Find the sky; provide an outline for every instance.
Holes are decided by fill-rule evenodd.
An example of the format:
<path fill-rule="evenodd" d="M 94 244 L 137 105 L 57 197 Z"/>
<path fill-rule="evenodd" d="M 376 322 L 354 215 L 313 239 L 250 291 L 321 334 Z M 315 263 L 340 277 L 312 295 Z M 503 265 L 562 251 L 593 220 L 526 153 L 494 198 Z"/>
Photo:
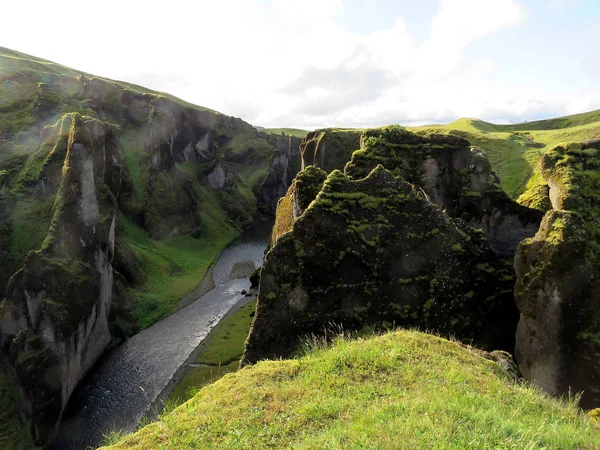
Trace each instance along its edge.
<path fill-rule="evenodd" d="M 366 127 L 396 123 L 407 125 L 450 122 L 465 116 L 497 123 L 512 123 L 600 109 L 600 0 L 171 0 L 167 1 L 105 0 L 100 2 L 31 0 L 4 2 L 0 22 L 0 45 L 93 74 L 139 84 L 242 119 L 257 126 L 315 129 L 329 126 Z"/>

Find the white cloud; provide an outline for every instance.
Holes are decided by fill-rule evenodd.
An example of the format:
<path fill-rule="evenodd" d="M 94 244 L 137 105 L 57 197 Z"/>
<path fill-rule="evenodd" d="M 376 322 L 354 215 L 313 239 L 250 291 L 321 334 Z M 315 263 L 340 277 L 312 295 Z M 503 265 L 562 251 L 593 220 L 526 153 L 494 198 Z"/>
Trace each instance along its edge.
<path fill-rule="evenodd" d="M 3 45 L 95 74 L 129 81 L 174 94 L 186 100 L 243 118 L 257 125 L 318 127 L 336 125 L 356 126 L 379 125 L 392 121 L 406 123 L 444 121 L 463 116 L 481 117 L 489 114 L 519 117 L 555 104 L 582 105 L 587 93 L 578 92 L 552 93 L 553 104 L 536 105 L 536 99 L 549 97 L 549 93 L 492 83 L 497 67 L 492 54 L 470 60 L 465 58 L 465 48 L 488 35 L 523 23 L 526 15 L 522 2 L 515 0 L 440 0 L 425 42 L 418 44 L 410 33 L 404 18 L 398 17 L 390 27 L 366 34 L 354 32 L 337 22 L 340 12 L 349 7 L 340 0 L 232 0 L 224 1 L 212 0 L 155 2 L 105 0 L 91 8 L 73 0 L 59 2 L 9 2 L 3 6 L 3 19 L 0 23 L 0 41 Z"/>

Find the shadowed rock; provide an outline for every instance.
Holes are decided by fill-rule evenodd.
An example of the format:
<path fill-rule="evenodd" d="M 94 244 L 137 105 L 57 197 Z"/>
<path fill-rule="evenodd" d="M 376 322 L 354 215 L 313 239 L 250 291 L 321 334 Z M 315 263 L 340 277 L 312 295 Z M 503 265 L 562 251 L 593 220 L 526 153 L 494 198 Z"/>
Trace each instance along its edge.
<path fill-rule="evenodd" d="M 113 274 L 112 261 L 114 252 L 118 194 L 121 180 L 121 148 L 112 128 L 103 122 L 73 115 L 50 232 L 40 251 L 29 252 L 23 268 L 12 277 L 7 286 L 5 299 L 0 306 L 0 328 L 3 347 L 8 347 L 11 361 L 16 369 L 19 381 L 27 400 L 25 408 L 33 420 L 36 439 L 42 442 L 52 439 L 64 408 L 75 386 L 104 350 L 110 339 L 108 316 L 113 296 Z"/>
<path fill-rule="evenodd" d="M 368 325 L 389 325 L 416 326 L 449 334 L 490 349 L 512 349 L 517 318 L 512 295 L 513 277 L 511 272 L 489 247 L 482 233 L 448 216 L 438 207 L 415 193 L 411 185 L 395 177 L 379 165 L 363 180 L 350 180 L 338 171 L 331 172 L 314 201 L 294 223 L 291 232 L 282 235 L 267 256 L 261 275 L 257 311 L 246 346 L 243 364 L 253 363 L 261 359 L 284 356 L 294 351 L 303 335 L 321 332 L 333 323 L 341 325 L 346 329 L 359 329 Z"/>
<path fill-rule="evenodd" d="M 547 212 L 536 235 L 519 246 L 515 259 L 517 278 L 515 297 L 521 316 L 517 332 L 516 357 L 524 378 L 531 380 L 552 394 L 566 394 L 584 391 L 581 403 L 584 407 L 597 407 L 600 399 L 600 265 L 600 141 L 582 143 L 563 144 L 548 151 L 541 159 L 542 176 L 549 187 L 549 195 L 553 209 Z"/>

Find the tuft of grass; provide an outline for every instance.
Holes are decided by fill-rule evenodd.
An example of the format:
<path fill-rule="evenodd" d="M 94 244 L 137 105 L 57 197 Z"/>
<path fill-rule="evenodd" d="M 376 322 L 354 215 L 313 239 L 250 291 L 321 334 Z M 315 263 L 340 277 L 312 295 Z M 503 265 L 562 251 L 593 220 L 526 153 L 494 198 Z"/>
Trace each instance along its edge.
<path fill-rule="evenodd" d="M 179 405 L 191 398 L 203 387 L 221 378 L 228 373 L 235 372 L 238 368 L 240 359 L 243 353 L 245 341 L 248 335 L 254 312 L 256 308 L 256 300 L 253 300 L 223 319 L 211 332 L 201 345 L 202 349 L 194 361 L 197 366 L 190 369 L 172 393 L 167 401 Z"/>
<path fill-rule="evenodd" d="M 151 449 L 218 448 L 245 449 L 281 448 L 310 449 L 396 449 L 431 448 L 458 449 L 538 449 L 599 448 L 600 435 L 573 400 L 552 398 L 532 386 L 515 383 L 498 365 L 481 357 L 476 351 L 447 340 L 418 332 L 403 330 L 367 338 L 335 340 L 331 345 L 315 346 L 309 353 L 294 360 L 264 361 L 236 372 L 203 389 L 192 399 L 155 422 L 110 447 L 114 449 Z"/>

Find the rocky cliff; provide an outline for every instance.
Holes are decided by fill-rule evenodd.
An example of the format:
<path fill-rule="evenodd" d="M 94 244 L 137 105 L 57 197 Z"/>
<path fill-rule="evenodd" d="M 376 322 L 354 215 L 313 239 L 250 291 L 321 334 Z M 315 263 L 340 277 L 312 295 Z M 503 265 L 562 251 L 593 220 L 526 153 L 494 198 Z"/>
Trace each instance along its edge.
<path fill-rule="evenodd" d="M 60 172 L 53 170 L 53 162 L 44 167 L 40 173 L 47 184 L 58 185 L 49 232 L 41 248 L 28 254 L 23 267 L 9 280 L 4 301 L 0 304 L 1 342 L 8 350 L 27 400 L 27 409 L 34 419 L 36 437 L 43 442 L 52 437 L 58 420 L 76 384 L 102 353 L 111 338 L 108 325 L 108 315 L 113 297 L 113 270 L 112 263 L 115 247 L 118 198 L 121 182 L 122 151 L 112 127 L 98 120 L 85 118 L 75 114 L 63 119 L 69 129 L 66 148 L 56 145 L 53 150 L 64 155 L 64 163 Z"/>
<path fill-rule="evenodd" d="M 302 144 L 303 164 L 312 164 L 329 172 L 333 168 L 342 169 L 348 160 L 346 172 L 351 178 L 358 179 L 366 176 L 377 164 L 381 164 L 393 173 L 418 186 L 431 201 L 439 205 L 452 217 L 460 218 L 472 225 L 483 230 L 492 248 L 500 255 L 512 257 L 520 241 L 535 234 L 543 215 L 540 211 L 520 205 L 509 198 L 499 185 L 488 160 L 482 151 L 470 145 L 467 140 L 449 135 L 410 132 L 400 127 L 390 126 L 371 130 L 320 130 L 308 135 Z"/>
<path fill-rule="evenodd" d="M 259 207 L 262 212 L 271 215 L 275 213 L 279 199 L 284 196 L 287 190 L 295 176 L 299 172 L 301 163 L 300 156 L 300 145 L 301 141 L 298 137 L 282 135 L 276 137 L 276 148 L 274 152 L 267 176 L 262 186 L 259 198 Z"/>
<path fill-rule="evenodd" d="M 23 391 L 23 406 L 33 422 L 34 435 L 41 443 L 51 440 L 69 395 L 115 334 L 122 337 L 162 317 L 176 307 L 179 297 L 194 288 L 210 259 L 260 213 L 271 213 L 281 193 L 285 193 L 299 166 L 299 139 L 260 133 L 248 123 L 141 87 L 92 76 L 0 47 L 0 276 L 0 288 L 5 294 L 0 307 L 0 330 L 3 358 L 9 356 Z"/>
<path fill-rule="evenodd" d="M 453 219 L 420 194 L 420 190 L 379 165 L 366 178 L 354 180 L 337 171 L 331 172 L 318 191 L 322 174 L 317 169 L 307 168 L 308 174 L 301 172 L 290 192 L 292 205 L 300 204 L 300 213 L 289 232 L 279 235 L 275 245 L 267 256 L 261 277 L 257 310 L 246 345 L 243 364 L 253 363 L 261 359 L 287 355 L 298 346 L 301 336 L 321 332 L 333 323 L 347 329 L 360 329 L 365 326 L 416 326 L 456 336 L 488 348 L 512 349 L 517 318 L 512 293 L 514 278 L 511 271 L 489 247 L 483 234 L 458 219 Z M 298 189 L 298 180 L 303 180 L 311 189 Z"/>
<path fill-rule="evenodd" d="M 329 128 L 319 130 L 309 133 L 302 141 L 300 148 L 302 163 L 301 168 L 303 169 L 310 165 L 318 167 L 324 170 L 328 173 L 336 169 L 343 170 L 345 165 L 350 159 L 353 152 L 359 148 L 360 139 L 363 131 L 354 129 L 345 129 Z"/>
<path fill-rule="evenodd" d="M 564 144 L 551 149 L 541 159 L 541 171 L 552 207 L 545 215 L 537 234 L 521 243 L 516 253 L 515 266 L 518 278 L 515 289 L 515 297 L 521 316 L 517 332 L 516 357 L 524 377 L 535 382 L 551 394 L 566 394 L 583 391 L 581 403 L 583 407 L 597 407 L 600 400 L 600 317 L 598 313 L 600 305 L 600 289 L 598 285 L 600 274 L 600 155 L 600 141 L 589 142 Z"/>

